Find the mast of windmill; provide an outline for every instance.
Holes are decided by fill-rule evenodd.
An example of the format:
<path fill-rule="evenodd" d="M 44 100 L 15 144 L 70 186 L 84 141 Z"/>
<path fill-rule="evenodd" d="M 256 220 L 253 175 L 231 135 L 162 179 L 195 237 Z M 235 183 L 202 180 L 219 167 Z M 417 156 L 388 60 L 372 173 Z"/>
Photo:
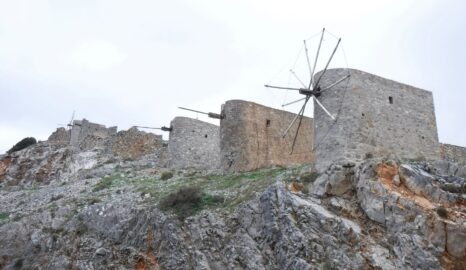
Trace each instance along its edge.
<path fill-rule="evenodd" d="M 72 127 L 74 123 L 73 123 L 75 115 L 75 111 L 74 109 L 70 120 L 70 121 L 67 126 L 70 128 Z"/>
<path fill-rule="evenodd" d="M 74 125 L 73 123 L 75 115 L 75 110 L 73 110 L 70 121 L 69 120 L 68 124 L 56 124 L 59 126 L 65 126 L 69 128 L 67 129 L 72 129 L 70 128 Z"/>
<path fill-rule="evenodd" d="M 306 40 L 304 40 L 304 46 L 306 57 L 307 66 L 309 70 L 310 78 L 309 84 L 307 85 L 302 81 L 292 69 L 290 69 L 291 75 L 303 86 L 299 88 L 276 86 L 266 84 L 265 87 L 277 89 L 297 91 L 306 97 L 281 105 L 283 107 L 303 101 L 304 102 L 300 110 L 285 130 L 282 136 L 285 137 L 298 118 L 299 118 L 298 126 L 295 133 L 290 154 L 292 155 L 303 117 L 304 111 L 311 97 L 334 122 L 336 120 L 336 116 L 331 114 L 317 98 L 319 97 L 321 93 L 332 88 L 350 77 L 350 74 L 343 77 L 332 83 L 328 86 L 322 89 L 320 83 L 322 78 L 326 72 L 341 42 L 341 38 L 339 38 L 324 68 L 316 81 L 314 79 L 315 72 L 325 32 L 325 28 L 323 28 L 314 62 L 313 68 L 311 65 Z"/>
<path fill-rule="evenodd" d="M 177 107 L 180 109 L 194 112 L 203 114 L 208 115 L 208 117 L 216 119 L 222 119 L 225 117 L 221 114 L 219 114 L 211 112 L 204 112 L 183 107 Z"/>
<path fill-rule="evenodd" d="M 169 132 L 173 130 L 172 129 L 171 127 L 166 127 L 164 126 L 160 127 L 156 127 L 140 126 L 134 126 L 132 127 L 147 129 L 154 129 L 158 130 L 167 131 Z"/>

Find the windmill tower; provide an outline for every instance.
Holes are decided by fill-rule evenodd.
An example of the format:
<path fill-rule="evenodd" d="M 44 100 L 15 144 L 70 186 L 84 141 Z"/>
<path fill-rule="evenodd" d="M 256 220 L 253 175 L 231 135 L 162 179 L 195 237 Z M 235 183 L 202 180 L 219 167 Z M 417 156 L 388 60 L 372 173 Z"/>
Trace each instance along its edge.
<path fill-rule="evenodd" d="M 284 106 L 302 101 L 302 106 L 295 118 L 285 130 L 285 135 L 291 125 L 300 125 L 300 119 L 311 97 L 314 101 L 314 144 L 313 149 L 315 156 L 317 170 L 324 170 L 329 165 L 336 162 L 356 161 L 374 157 L 389 157 L 423 159 L 439 159 L 439 147 L 432 93 L 428 91 L 390 80 L 358 70 L 343 68 L 329 68 L 342 40 L 338 38 L 324 67 L 318 73 L 309 56 L 306 41 L 304 47 L 310 80 L 308 85 L 291 69 L 290 74 L 302 86 L 298 87 L 285 87 L 278 85 L 266 85 L 267 87 L 290 90 L 305 96 Z M 315 64 L 320 58 L 322 41 L 328 33 L 323 29 L 314 62 Z"/>
<path fill-rule="evenodd" d="M 307 66 L 309 82 L 305 82 L 297 73 L 293 68 L 289 70 L 290 74 L 299 85 L 299 87 L 292 87 L 266 84 L 265 87 L 286 90 L 295 91 L 304 97 L 282 105 L 283 107 L 301 102 L 301 108 L 293 119 L 284 130 L 283 137 L 285 137 L 292 127 L 297 125 L 291 149 L 291 155 L 295 149 L 295 144 L 301 127 L 302 121 L 307 105 L 309 105 L 309 101 L 312 99 L 314 103 L 314 117 L 316 117 L 315 113 L 319 111 L 319 118 L 322 111 L 330 124 L 336 122 L 339 115 L 337 111 L 333 111 L 327 108 L 319 99 L 322 94 L 348 81 L 351 75 L 347 70 L 344 70 L 340 77 L 332 77 L 330 82 L 325 79 L 325 85 L 323 79 L 341 43 L 341 38 L 338 38 L 330 54 L 326 60 L 322 71 L 316 73 L 318 63 L 324 56 L 321 55 L 321 51 L 322 45 L 326 32 L 324 27 L 321 33 L 315 56 L 311 59 L 309 52 L 307 40 L 304 40 L 303 45 Z M 319 138 L 315 136 L 313 152 L 319 143 Z"/>

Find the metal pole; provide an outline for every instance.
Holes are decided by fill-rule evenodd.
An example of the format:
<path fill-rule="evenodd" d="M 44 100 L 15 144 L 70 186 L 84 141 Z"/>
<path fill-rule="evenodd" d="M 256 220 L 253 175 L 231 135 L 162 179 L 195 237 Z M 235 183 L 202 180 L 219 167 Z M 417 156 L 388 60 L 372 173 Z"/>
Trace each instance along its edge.
<path fill-rule="evenodd" d="M 161 130 L 162 128 L 151 127 L 143 126 L 132 126 L 138 128 L 153 129 Z"/>
<path fill-rule="evenodd" d="M 313 72 L 312 71 L 310 62 L 309 58 L 308 51 L 306 43 L 306 40 L 302 41 L 304 42 L 305 51 L 306 55 L 306 58 L 310 74 L 311 78 L 311 82 L 308 88 L 309 90 L 310 88 L 311 83 L 312 85 L 312 76 Z"/>
<path fill-rule="evenodd" d="M 294 150 L 294 148 L 298 134 L 302 121 L 304 113 L 304 110 L 306 105 L 309 100 L 310 97 L 308 95 L 306 98 L 305 104 L 304 102 L 303 108 L 301 113 L 300 118 L 296 132 L 293 140 L 292 147 L 290 154 L 292 154 Z"/>
<path fill-rule="evenodd" d="M 283 107 L 296 103 L 305 99 L 307 98 L 305 97 L 300 99 L 287 103 L 282 105 L 282 107 Z"/>
<path fill-rule="evenodd" d="M 325 30 L 325 28 L 323 28 L 321 37 L 318 48 L 315 61 L 314 63 L 313 72 L 311 75 L 311 79 L 310 84 L 308 88 L 310 89 L 313 83 L 314 71 L 315 73 L 316 66 L 320 51 L 321 45 L 322 43 Z"/>
<path fill-rule="evenodd" d="M 340 83 L 346 79 L 350 77 L 350 74 L 347 75 L 336 82 L 325 88 L 321 90 L 320 91 L 321 94 L 323 92 L 330 89 L 336 85 Z"/>
<path fill-rule="evenodd" d="M 319 106 L 333 119 L 331 120 L 335 120 L 335 117 L 331 114 L 330 113 L 320 102 L 318 99 L 313 96 L 314 99 Z"/>
<path fill-rule="evenodd" d="M 290 69 L 290 71 L 295 78 L 300 82 L 302 86 L 306 88 L 306 85 L 303 83 L 292 69 Z"/>
<path fill-rule="evenodd" d="M 268 85 L 264 85 L 265 87 L 270 88 L 280 89 L 289 90 L 293 90 L 298 91 L 301 89 L 297 88 L 283 87 Z"/>
<path fill-rule="evenodd" d="M 307 99 L 306 101 L 303 105 L 299 112 L 295 117 L 287 128 L 284 132 L 282 136 L 284 138 L 287 134 L 289 130 L 297 119 L 301 113 L 303 110 L 304 112 L 305 105 L 306 107 Z M 307 96 L 306 99 L 308 98 Z"/>
<path fill-rule="evenodd" d="M 338 47 L 341 41 L 341 38 L 340 38 L 337 43 L 337 44 L 334 49 L 322 73 L 317 81 L 315 85 L 315 87 L 318 87 L 318 83 L 319 84 L 321 79 L 327 70 L 328 67 Z"/>
<path fill-rule="evenodd" d="M 208 113 L 204 112 L 191 109 L 182 107 L 177 107 L 180 109 L 194 112 L 203 114 L 208 115 Z"/>

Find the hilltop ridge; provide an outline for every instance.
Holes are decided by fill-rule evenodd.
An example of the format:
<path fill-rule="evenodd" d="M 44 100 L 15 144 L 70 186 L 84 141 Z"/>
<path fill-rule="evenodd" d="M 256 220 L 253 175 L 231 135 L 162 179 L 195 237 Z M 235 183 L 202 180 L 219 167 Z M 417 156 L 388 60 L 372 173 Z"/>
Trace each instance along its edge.
<path fill-rule="evenodd" d="M 0 158 L 0 268 L 9 269 L 33 268 L 64 269 L 333 269 L 461 269 L 465 267 L 466 234 L 465 191 L 466 165 L 443 160 L 433 161 L 368 158 L 360 162 L 335 163 L 323 171 L 316 171 L 313 165 L 281 166 L 235 173 L 194 169 L 173 169 L 168 166 L 162 150 L 146 154 L 135 154 L 124 147 L 117 147 L 125 156 L 116 155 L 110 144 L 85 144 L 89 148 L 57 143 L 56 136 Z M 135 129 L 121 132 L 119 136 L 139 137 L 145 135 Z"/>

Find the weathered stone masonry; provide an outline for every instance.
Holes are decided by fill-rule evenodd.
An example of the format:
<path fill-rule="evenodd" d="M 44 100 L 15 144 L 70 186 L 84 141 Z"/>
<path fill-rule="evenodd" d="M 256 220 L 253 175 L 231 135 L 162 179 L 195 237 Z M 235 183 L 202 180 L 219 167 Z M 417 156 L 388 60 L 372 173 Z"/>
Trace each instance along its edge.
<path fill-rule="evenodd" d="M 104 148 L 108 148 L 107 142 L 109 142 L 108 138 L 117 133 L 117 127 L 113 127 L 107 128 L 103 125 L 90 122 L 85 119 L 82 120 L 77 120 L 73 121 L 73 125 L 71 131 L 70 145 L 78 147 L 82 150 L 89 150 L 97 147 Z"/>
<path fill-rule="evenodd" d="M 219 145 L 219 127 L 213 124 L 185 117 L 177 117 L 172 120 L 171 125 L 172 130 L 170 131 L 168 147 L 169 157 L 169 166 L 175 168 L 217 169 L 218 169 L 219 165 L 220 150 Z"/>
<path fill-rule="evenodd" d="M 48 137 L 48 142 L 54 145 L 67 146 L 69 145 L 82 151 L 95 150 L 100 150 L 118 157 L 129 159 L 136 159 L 149 154 L 163 154 L 166 148 L 161 135 L 141 131 L 134 127 L 126 131 L 121 131 L 117 132 L 117 127 L 110 127 L 108 128 L 103 125 L 90 122 L 86 119 L 74 121 L 71 129 L 59 128 Z"/>
<path fill-rule="evenodd" d="M 442 159 L 443 159 L 450 162 L 461 163 L 466 164 L 466 147 L 457 146 L 455 145 L 445 144 L 441 144 L 441 148 L 440 150 Z"/>
<path fill-rule="evenodd" d="M 222 114 L 223 118 L 220 125 L 220 134 L 221 168 L 225 171 L 245 171 L 275 165 L 288 165 L 309 163 L 313 161 L 312 147 L 313 143 L 313 122 L 311 118 L 304 117 L 299 132 L 293 154 L 290 154 L 293 140 L 298 125 L 296 123 L 289 131 L 285 138 L 282 137 L 283 132 L 295 116 L 293 113 L 275 109 L 254 103 L 240 100 L 229 100 L 222 107 Z"/>
<path fill-rule="evenodd" d="M 322 168 L 339 159 L 361 159 L 372 156 L 387 156 L 391 154 L 400 157 L 418 159 L 416 158 L 439 159 L 440 155 L 432 92 L 413 87 L 357 70 L 349 70 L 351 77 L 344 82 L 327 91 L 323 92 L 319 99 L 332 114 L 338 113 L 337 121 L 333 122 L 319 106 L 315 105 L 314 117 L 315 123 L 315 152 L 317 165 Z M 344 69 L 333 69 L 327 71 L 321 81 L 322 88 L 345 76 L 348 71 Z M 320 76 L 319 72 L 316 77 Z"/>

